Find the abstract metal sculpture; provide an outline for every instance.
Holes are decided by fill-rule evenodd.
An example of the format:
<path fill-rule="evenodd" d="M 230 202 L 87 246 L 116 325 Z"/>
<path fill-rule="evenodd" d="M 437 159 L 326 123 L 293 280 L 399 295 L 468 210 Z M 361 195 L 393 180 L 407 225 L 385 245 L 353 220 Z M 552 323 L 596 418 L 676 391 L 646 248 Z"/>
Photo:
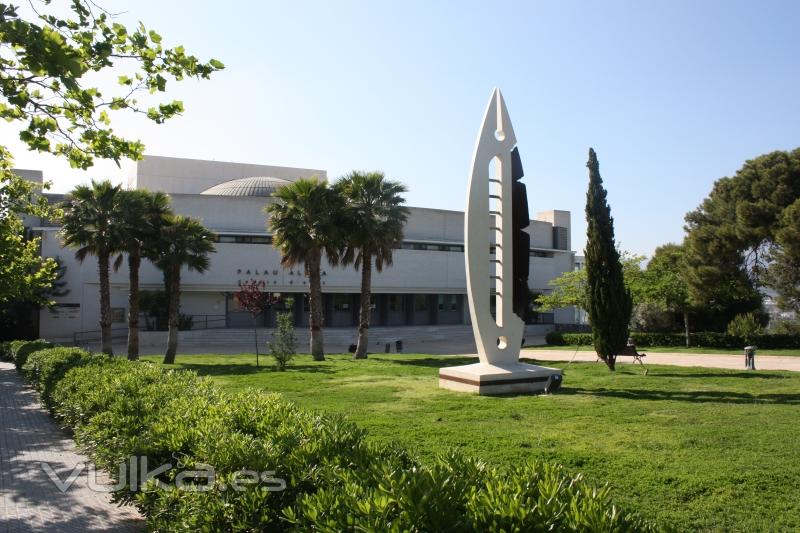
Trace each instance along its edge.
<path fill-rule="evenodd" d="M 560 381 L 560 370 L 518 363 L 525 323 L 524 318 L 530 299 L 528 285 L 530 235 L 524 229 L 530 224 L 525 185 L 521 183 L 523 170 L 514 132 L 501 92 L 495 89 L 487 107 L 473 156 L 465 214 L 465 246 L 467 285 L 471 318 L 480 364 L 440 369 L 440 386 L 456 390 L 493 394 L 543 391 L 548 381 Z"/>

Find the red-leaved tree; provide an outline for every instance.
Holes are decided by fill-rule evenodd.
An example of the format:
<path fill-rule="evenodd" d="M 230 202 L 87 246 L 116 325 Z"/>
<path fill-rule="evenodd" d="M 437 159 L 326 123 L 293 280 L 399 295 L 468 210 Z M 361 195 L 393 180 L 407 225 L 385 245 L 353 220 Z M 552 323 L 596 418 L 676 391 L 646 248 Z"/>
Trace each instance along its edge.
<path fill-rule="evenodd" d="M 278 300 L 275 294 L 265 291 L 266 283 L 262 280 L 251 279 L 244 282 L 239 282 L 240 289 L 235 295 L 235 297 L 241 307 L 250 313 L 253 318 L 254 334 L 257 367 L 259 365 L 259 356 L 257 330 L 257 318 L 268 310 Z"/>

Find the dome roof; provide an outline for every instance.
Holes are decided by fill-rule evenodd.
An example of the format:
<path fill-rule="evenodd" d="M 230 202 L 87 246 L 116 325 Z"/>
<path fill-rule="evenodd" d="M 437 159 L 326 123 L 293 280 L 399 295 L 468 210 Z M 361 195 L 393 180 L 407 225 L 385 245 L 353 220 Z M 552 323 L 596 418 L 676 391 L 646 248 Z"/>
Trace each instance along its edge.
<path fill-rule="evenodd" d="M 277 189 L 292 182 L 279 178 L 269 177 L 248 177 L 228 181 L 218 184 L 202 192 L 203 195 L 233 196 L 246 197 L 270 197 Z"/>

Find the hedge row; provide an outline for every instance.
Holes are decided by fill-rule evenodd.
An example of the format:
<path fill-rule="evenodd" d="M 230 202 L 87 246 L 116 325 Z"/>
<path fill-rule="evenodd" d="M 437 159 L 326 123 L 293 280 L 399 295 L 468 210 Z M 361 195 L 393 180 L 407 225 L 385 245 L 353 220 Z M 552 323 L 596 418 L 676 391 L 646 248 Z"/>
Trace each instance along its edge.
<path fill-rule="evenodd" d="M 116 500 L 134 503 L 145 516 L 151 531 L 542 531 L 655 531 L 657 527 L 613 506 L 607 487 L 598 489 L 558 467 L 533 461 L 507 471 L 488 468 L 483 463 L 452 453 L 424 465 L 400 448 L 367 442 L 365 431 L 340 416 L 322 416 L 301 408 L 277 395 L 255 390 L 226 394 L 193 372 L 165 370 L 155 364 L 114 359 L 77 349 L 47 348 L 29 351 L 21 372 L 38 388 L 46 405 L 62 424 L 73 429 L 77 443 L 91 453 L 96 464 L 114 474 L 120 464 L 125 475 L 114 495 Z M 140 488 L 132 481 L 130 457 L 146 457 L 148 472 L 163 464 L 171 465 Z M 214 465 L 214 479 L 189 477 L 192 490 L 177 489 L 177 481 L 192 471 L 203 471 Z M 266 477 L 242 477 L 242 469 L 268 473 Z"/>
<path fill-rule="evenodd" d="M 741 348 L 746 344 L 741 338 L 724 333 L 708 332 L 690 333 L 690 346 L 697 347 L 736 349 Z M 648 333 L 632 332 L 631 337 L 637 347 L 663 346 L 686 347 L 685 334 L 675 333 Z M 754 345 L 766 349 L 800 348 L 800 336 L 781 334 L 757 335 Z M 572 346 L 591 346 L 593 342 L 591 333 L 571 333 L 551 332 L 546 335 L 546 343 L 551 345 Z"/>

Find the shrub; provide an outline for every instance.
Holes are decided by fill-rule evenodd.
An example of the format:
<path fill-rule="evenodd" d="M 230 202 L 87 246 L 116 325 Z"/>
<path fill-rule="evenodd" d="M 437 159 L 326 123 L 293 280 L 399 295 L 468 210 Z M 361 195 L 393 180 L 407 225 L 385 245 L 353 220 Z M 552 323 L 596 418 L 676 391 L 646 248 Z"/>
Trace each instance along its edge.
<path fill-rule="evenodd" d="M 53 388 L 57 382 L 61 380 L 66 372 L 73 367 L 83 364 L 91 360 L 92 356 L 89 352 L 79 348 L 54 347 L 39 350 L 31 353 L 22 367 L 21 371 L 26 378 L 33 383 L 39 393 L 43 404 L 49 408 L 51 407 L 51 396 Z"/>
<path fill-rule="evenodd" d="M 42 339 L 35 340 L 24 340 L 12 341 L 10 344 L 11 357 L 16 365 L 17 370 L 21 370 L 30 354 L 40 350 L 53 347 L 53 345 L 47 341 Z"/>
<path fill-rule="evenodd" d="M 738 349 L 745 345 L 746 341 L 741 337 L 725 333 L 711 332 L 690 333 L 690 346 L 697 347 L 732 349 Z M 685 347 L 685 336 L 681 333 L 652 333 L 632 332 L 631 337 L 637 347 L 666 346 Z M 800 348 L 800 336 L 788 334 L 761 334 L 752 337 L 751 342 L 764 349 L 777 349 Z M 551 332 L 546 335 L 546 344 L 560 346 L 592 346 L 591 334 L 579 333 L 567 333 Z"/>
<path fill-rule="evenodd" d="M 62 423 L 74 429 L 78 444 L 89 451 L 97 464 L 115 474 L 120 466 L 126 483 L 113 494 L 116 500 L 133 502 L 147 518 L 150 531 L 368 530 L 461 531 L 581 530 L 650 531 L 656 527 L 612 506 L 607 488 L 598 489 L 557 467 L 533 462 L 506 472 L 489 468 L 479 462 L 451 453 L 424 465 L 398 447 L 367 442 L 365 431 L 341 416 L 323 416 L 301 408 L 279 396 L 254 389 L 225 394 L 208 380 L 188 371 L 166 370 L 154 364 L 90 355 L 81 350 L 58 348 L 33 353 L 22 370 L 47 395 L 50 408 Z M 163 464 L 170 465 L 142 487 L 132 485 L 131 457 L 146 458 L 149 472 Z M 186 491 L 174 486 L 178 476 L 205 469 L 213 464 L 214 480 L 195 478 L 196 487 L 213 480 L 206 490 Z M 267 473 L 269 477 L 241 477 L 243 469 Z M 244 490 L 230 490 L 239 481 Z"/>
<path fill-rule="evenodd" d="M 283 312 L 277 314 L 277 329 L 272 335 L 272 340 L 267 342 L 271 355 L 275 360 L 278 371 L 284 371 L 287 365 L 296 354 L 294 330 L 292 314 L 288 312 Z"/>
<path fill-rule="evenodd" d="M 760 336 L 763 332 L 763 327 L 752 313 L 738 314 L 729 322 L 727 329 L 729 335 L 739 337 L 746 345 L 752 345 L 755 341 L 756 337 Z"/>
<path fill-rule="evenodd" d="M 776 319 L 778 320 L 771 321 L 769 327 L 770 334 L 777 335 L 790 335 L 800 337 L 800 319 Z"/>

